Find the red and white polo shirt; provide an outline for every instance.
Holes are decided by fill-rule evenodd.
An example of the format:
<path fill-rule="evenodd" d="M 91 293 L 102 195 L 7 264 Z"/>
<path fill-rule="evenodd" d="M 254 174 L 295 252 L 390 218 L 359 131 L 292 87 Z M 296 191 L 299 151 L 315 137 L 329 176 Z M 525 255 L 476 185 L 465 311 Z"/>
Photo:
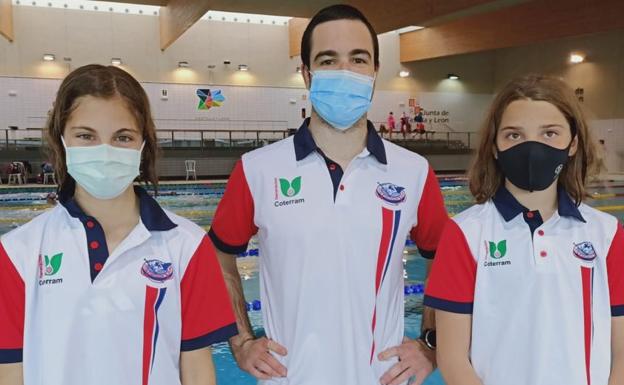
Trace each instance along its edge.
<path fill-rule="evenodd" d="M 558 194 L 558 211 L 544 223 L 538 211 L 528 211 L 503 186 L 491 201 L 469 208 L 449 221 L 442 236 L 426 292 L 425 305 L 445 311 L 472 315 L 472 340 L 469 359 L 484 385 L 607 385 L 611 366 L 611 317 L 624 316 L 624 232 L 614 217 L 582 204 L 578 208 L 561 187 Z"/>
<path fill-rule="evenodd" d="M 85 214 L 71 197 L 73 193 L 61 195 L 61 204 L 1 238 L 0 245 L 0 363 L 23 362 L 24 385 L 109 385 L 114 384 L 169 385 L 180 384 L 179 366 L 180 352 L 202 348 L 227 339 L 237 333 L 233 311 L 212 243 L 201 228 L 187 220 L 164 210 L 143 189 L 136 187 L 140 200 L 140 222 L 121 244 L 109 255 L 103 230 L 98 222 Z"/>
<path fill-rule="evenodd" d="M 379 385 L 379 379 L 395 362 L 380 362 L 376 355 L 389 347 L 400 345 L 404 334 L 403 249 L 409 233 L 425 257 L 432 257 L 444 224 L 448 219 L 439 186 L 434 173 L 424 158 L 380 138 L 369 122 L 367 146 L 345 170 L 324 155 L 314 142 L 306 121 L 294 136 L 244 155 L 233 171 L 209 233 L 216 247 L 225 252 L 235 254 L 244 251 L 251 237 L 257 233 L 260 252 L 260 282 L 264 324 L 268 336 L 286 347 L 289 353 L 286 357 L 276 357 L 288 368 L 288 378 L 275 378 L 262 384 L 317 385 Z"/>

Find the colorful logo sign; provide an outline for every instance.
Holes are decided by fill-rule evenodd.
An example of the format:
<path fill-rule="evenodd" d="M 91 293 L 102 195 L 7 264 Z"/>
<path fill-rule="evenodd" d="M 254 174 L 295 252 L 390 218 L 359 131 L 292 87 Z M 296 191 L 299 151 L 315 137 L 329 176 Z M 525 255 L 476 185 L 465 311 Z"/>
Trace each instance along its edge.
<path fill-rule="evenodd" d="M 402 203 L 406 200 L 406 192 L 404 187 L 401 187 L 391 183 L 378 183 L 378 187 L 376 189 L 376 196 L 388 203 L 395 205 Z"/>
<path fill-rule="evenodd" d="M 220 107 L 223 103 L 225 101 L 225 97 L 221 94 L 221 90 L 199 89 L 197 89 L 196 93 L 200 100 L 198 106 L 198 110 L 207 110 L 213 107 Z"/>
<path fill-rule="evenodd" d="M 582 260 L 587 261 L 592 261 L 598 257 L 593 246 L 591 242 L 585 241 L 574 245 L 573 252 L 574 256 Z"/>
<path fill-rule="evenodd" d="M 157 283 L 161 283 L 172 278 L 173 274 L 173 268 L 172 263 L 166 263 L 156 259 L 146 260 L 142 266 L 141 270 L 141 274 L 146 277 L 152 281 Z"/>
<path fill-rule="evenodd" d="M 301 187 L 301 176 L 299 176 L 290 181 L 286 179 L 282 178 L 279 179 L 280 187 L 281 191 L 284 196 L 289 198 L 295 196 L 300 193 Z"/>
<path fill-rule="evenodd" d="M 507 248 L 506 244 L 506 240 L 503 240 L 497 243 L 490 241 L 489 244 L 489 253 L 490 257 L 494 259 L 498 259 L 503 258 L 506 254 Z"/>

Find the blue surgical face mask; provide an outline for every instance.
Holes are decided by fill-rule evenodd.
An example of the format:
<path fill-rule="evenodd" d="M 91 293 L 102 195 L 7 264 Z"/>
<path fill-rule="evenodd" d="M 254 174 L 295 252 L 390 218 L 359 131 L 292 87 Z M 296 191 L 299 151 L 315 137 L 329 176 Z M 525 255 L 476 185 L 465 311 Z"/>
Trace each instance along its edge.
<path fill-rule="evenodd" d="M 113 199 L 122 194 L 140 173 L 141 154 L 145 141 L 139 150 L 114 147 L 106 144 L 94 146 L 74 147 L 67 147 L 62 137 L 63 145 L 65 149 L 67 170 L 77 183 L 95 198 L 105 200 Z"/>
<path fill-rule="evenodd" d="M 338 130 L 343 131 L 353 126 L 370 108 L 373 93 L 375 78 L 345 70 L 324 70 L 311 73 L 311 81 L 310 98 L 315 111 L 325 121 Z"/>

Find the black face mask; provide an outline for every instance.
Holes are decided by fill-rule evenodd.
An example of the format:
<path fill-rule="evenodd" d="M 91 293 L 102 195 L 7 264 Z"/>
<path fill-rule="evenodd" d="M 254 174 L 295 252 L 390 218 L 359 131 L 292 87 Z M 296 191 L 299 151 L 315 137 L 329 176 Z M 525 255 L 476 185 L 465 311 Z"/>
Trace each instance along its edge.
<path fill-rule="evenodd" d="M 501 168 L 504 175 L 513 185 L 521 189 L 529 191 L 542 191 L 549 187 L 556 179 L 567 162 L 570 145 L 564 149 L 558 149 L 540 142 L 532 141 L 527 141 L 514 146 L 504 151 L 497 150 L 498 159 L 498 163 Z"/>

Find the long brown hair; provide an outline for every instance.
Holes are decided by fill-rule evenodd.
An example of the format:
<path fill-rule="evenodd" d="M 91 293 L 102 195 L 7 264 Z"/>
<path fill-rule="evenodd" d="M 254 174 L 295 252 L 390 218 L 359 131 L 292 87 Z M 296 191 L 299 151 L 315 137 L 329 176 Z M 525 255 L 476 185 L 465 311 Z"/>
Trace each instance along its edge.
<path fill-rule="evenodd" d="M 546 101 L 558 108 L 568 121 L 572 134 L 578 136 L 578 147 L 576 153 L 570 157 L 560 174 L 558 181 L 575 201 L 578 206 L 587 195 L 585 187 L 587 182 L 588 172 L 596 170 L 595 145 L 590 135 L 582 109 L 573 91 L 560 79 L 542 75 L 528 75 L 513 80 L 506 85 L 498 94 L 493 102 L 480 132 L 481 136 L 479 148 L 469 174 L 469 187 L 477 203 L 483 203 L 491 198 L 504 182 L 504 176 L 494 156 L 496 135 L 504 112 L 509 104 L 517 100 L 523 100 Z"/>
<path fill-rule="evenodd" d="M 107 99 L 115 97 L 119 97 L 125 102 L 128 109 L 134 117 L 145 142 L 142 155 L 139 180 L 153 185 L 157 189 L 158 181 L 156 167 L 156 159 L 158 155 L 158 148 L 154 123 L 152 119 L 150 106 L 148 98 L 143 88 L 130 74 L 116 67 L 93 64 L 78 68 L 70 73 L 63 81 L 60 87 L 46 126 L 45 134 L 49 155 L 54 167 L 58 180 L 60 191 L 71 187 L 75 182 L 67 172 L 65 151 L 61 139 L 68 119 L 77 106 L 77 99 L 84 96 L 90 96 Z"/>

